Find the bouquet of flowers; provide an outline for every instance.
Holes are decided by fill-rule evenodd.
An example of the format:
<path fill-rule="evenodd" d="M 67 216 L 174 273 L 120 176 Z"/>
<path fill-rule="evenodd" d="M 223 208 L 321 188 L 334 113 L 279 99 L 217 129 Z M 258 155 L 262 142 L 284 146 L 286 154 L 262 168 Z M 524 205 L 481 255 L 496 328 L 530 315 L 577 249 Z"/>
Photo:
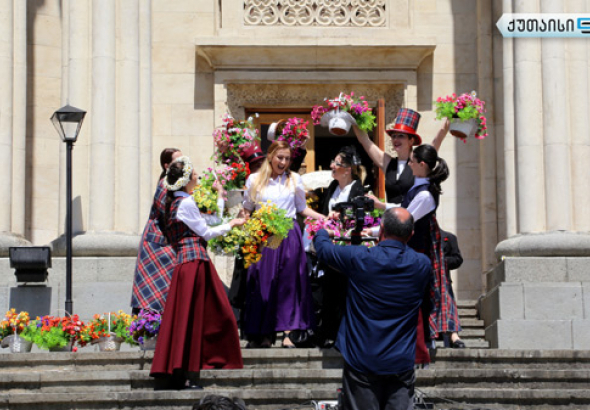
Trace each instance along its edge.
<path fill-rule="evenodd" d="M 276 205 L 269 201 L 266 203 L 262 203 L 260 209 L 254 211 L 246 223 L 241 227 L 235 227 L 225 235 L 210 240 L 208 244 L 214 252 L 235 255 L 244 259 L 244 267 L 247 268 L 252 264 L 257 263 L 261 258 L 262 249 L 267 246 L 276 249 L 288 234 L 289 230 L 293 228 L 293 219 L 286 217 L 286 211 L 277 207 Z"/>
<path fill-rule="evenodd" d="M 17 314 L 14 308 L 6 312 L 5 318 L 0 323 L 0 342 L 9 336 L 13 335 L 17 335 L 30 342 L 32 337 L 31 330 L 32 330 L 29 326 L 30 320 L 28 312 L 22 311 Z M 4 343 L 1 346 L 6 347 L 9 345 Z"/>
<path fill-rule="evenodd" d="M 253 118 L 251 117 L 246 120 L 238 121 L 226 114 L 222 119 L 223 125 L 215 130 L 213 134 L 216 150 L 212 158 L 218 163 L 229 163 L 241 161 L 241 155 L 260 139 L 258 132 L 253 123 Z"/>
<path fill-rule="evenodd" d="M 155 337 L 159 332 L 161 321 L 161 315 L 157 312 L 145 309 L 141 309 L 138 315 L 134 317 L 128 329 L 128 333 L 127 337 L 131 338 L 139 344 L 143 344 L 146 338 Z"/>
<path fill-rule="evenodd" d="M 373 130 L 376 125 L 376 118 L 364 97 L 355 97 L 353 91 L 349 95 L 340 93 L 339 97 L 332 99 L 325 99 L 325 103 L 327 107 L 323 105 L 315 105 L 312 109 L 311 115 L 314 125 L 322 124 L 330 127 L 330 132 L 336 135 L 344 135 L 349 131 L 350 123 L 347 128 L 339 128 L 333 120 L 333 118 L 341 117 L 346 118 L 351 117 L 360 129 L 368 132 Z"/>
<path fill-rule="evenodd" d="M 295 152 L 297 149 L 302 147 L 309 138 L 309 133 L 307 128 L 309 122 L 300 118 L 294 117 L 287 120 L 281 120 L 271 126 L 267 136 L 269 140 L 286 141 Z"/>
<path fill-rule="evenodd" d="M 216 214 L 219 210 L 217 203 L 218 198 L 218 194 L 217 190 L 213 189 L 213 184 L 215 180 L 214 176 L 209 177 L 206 173 L 205 178 L 202 178 L 200 183 L 195 188 L 193 192 L 193 197 L 198 208 L 201 213 L 206 214 L 212 215 Z"/>
<path fill-rule="evenodd" d="M 250 174 L 250 168 L 248 163 L 237 162 L 233 162 L 217 170 L 211 172 L 216 172 L 218 178 L 225 190 L 240 190 L 244 189 L 245 183 Z"/>
<path fill-rule="evenodd" d="M 124 341 L 130 344 L 133 344 L 133 340 L 129 337 L 128 329 L 132 321 L 132 317 L 120 310 L 117 313 L 113 312 L 105 313 L 102 315 L 96 314 L 91 321 L 86 324 L 82 330 L 79 339 L 79 341 L 85 344 L 88 343 L 96 343 L 100 337 L 107 337 L 113 333 L 120 341 Z"/>
<path fill-rule="evenodd" d="M 86 342 L 80 338 L 84 328 L 84 322 L 80 321 L 78 315 L 67 316 L 63 317 L 56 317 L 47 315 L 29 322 L 29 336 L 24 338 L 31 341 L 40 348 L 48 350 L 54 348 L 64 348 L 69 344 L 78 341 L 81 346 L 85 346 Z M 74 346 L 73 351 L 78 350 Z"/>
<path fill-rule="evenodd" d="M 448 118 L 449 120 L 458 119 L 461 123 L 454 122 L 457 124 L 463 123 L 468 121 L 474 125 L 471 129 L 465 128 L 465 130 L 455 130 L 453 124 L 451 124 L 451 134 L 465 141 L 468 136 L 474 134 L 475 139 L 482 139 L 488 136 L 487 131 L 485 112 L 485 102 L 479 99 L 476 92 L 472 91 L 470 94 L 465 93 L 458 96 L 454 93 L 450 96 L 440 97 L 434 102 L 436 109 L 437 119 Z"/>

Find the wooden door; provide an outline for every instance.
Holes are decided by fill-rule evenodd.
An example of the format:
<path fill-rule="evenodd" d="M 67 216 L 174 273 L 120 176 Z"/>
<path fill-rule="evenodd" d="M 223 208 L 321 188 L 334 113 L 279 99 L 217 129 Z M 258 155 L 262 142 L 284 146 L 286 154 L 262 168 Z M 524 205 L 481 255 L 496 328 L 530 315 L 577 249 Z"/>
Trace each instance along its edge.
<path fill-rule="evenodd" d="M 311 115 L 308 113 L 285 112 L 283 113 L 258 113 L 258 117 L 254 117 L 254 122 L 260 134 L 261 138 L 260 146 L 263 152 L 266 152 L 271 143 L 267 138 L 268 127 L 274 122 L 284 119 L 295 117 L 301 118 L 309 123 L 307 127 L 310 138 L 306 146 L 307 154 L 300 170 L 300 174 L 304 174 L 315 170 L 315 147 L 314 126 L 311 119 Z M 252 112 L 247 115 L 253 116 Z"/>

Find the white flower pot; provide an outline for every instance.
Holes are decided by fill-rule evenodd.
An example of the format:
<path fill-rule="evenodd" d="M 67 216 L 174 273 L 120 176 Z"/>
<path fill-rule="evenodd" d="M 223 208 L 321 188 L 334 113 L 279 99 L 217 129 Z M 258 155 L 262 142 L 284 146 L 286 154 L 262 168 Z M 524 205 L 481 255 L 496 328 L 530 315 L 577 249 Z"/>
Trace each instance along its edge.
<path fill-rule="evenodd" d="M 463 140 L 470 136 L 474 136 L 477 130 L 478 126 L 477 120 L 473 118 L 465 121 L 461 121 L 461 119 L 455 118 L 451 120 L 450 129 L 450 133 L 454 136 Z"/>
<path fill-rule="evenodd" d="M 356 123 L 355 119 L 347 112 L 341 111 L 328 111 L 322 116 L 320 124 L 325 127 L 327 127 L 332 135 L 341 136 L 345 135 L 349 132 L 352 125 Z"/>
<path fill-rule="evenodd" d="M 227 193 L 227 205 L 226 203 L 228 213 L 232 218 L 236 218 L 238 214 L 243 208 L 244 190 L 228 190 Z"/>
<path fill-rule="evenodd" d="M 32 346 L 32 342 L 26 340 L 17 335 L 13 335 L 6 336 L 2 341 L 2 347 L 9 347 L 11 353 L 26 353 L 31 351 Z"/>
<path fill-rule="evenodd" d="M 151 351 L 155 350 L 157 342 L 157 334 L 156 336 L 149 337 L 145 337 L 143 338 L 143 342 L 144 343 L 140 344 L 140 349 L 143 351 Z"/>
<path fill-rule="evenodd" d="M 121 346 L 122 338 L 117 337 L 115 333 L 111 333 L 107 336 L 103 336 L 98 339 L 99 351 L 103 352 L 112 351 L 119 351 Z"/>

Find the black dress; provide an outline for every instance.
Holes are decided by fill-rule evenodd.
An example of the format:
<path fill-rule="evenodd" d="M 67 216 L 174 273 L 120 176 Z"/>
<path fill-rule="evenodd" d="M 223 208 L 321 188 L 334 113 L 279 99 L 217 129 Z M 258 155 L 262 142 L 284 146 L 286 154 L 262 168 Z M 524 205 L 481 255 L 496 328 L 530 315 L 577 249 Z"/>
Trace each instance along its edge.
<path fill-rule="evenodd" d="M 411 169 L 407 164 L 399 178 L 397 176 L 398 158 L 391 158 L 385 173 L 385 184 L 386 198 L 388 203 L 400 203 L 404 200 L 405 195 L 414 184 L 414 177 Z"/>
<path fill-rule="evenodd" d="M 314 307 L 317 321 L 315 343 L 321 347 L 329 347 L 336 339 L 340 323 L 345 311 L 347 287 L 348 282 L 346 277 L 333 269 L 322 263 L 318 263 L 313 255 L 312 262 L 314 273 L 312 276 L 312 288 L 314 303 Z M 334 180 L 326 190 L 322 198 L 319 210 L 322 214 L 329 215 L 329 202 L 338 186 L 338 181 Z M 354 180 L 352 184 L 347 202 L 358 196 L 363 196 L 364 192 L 362 184 L 359 180 Z"/>

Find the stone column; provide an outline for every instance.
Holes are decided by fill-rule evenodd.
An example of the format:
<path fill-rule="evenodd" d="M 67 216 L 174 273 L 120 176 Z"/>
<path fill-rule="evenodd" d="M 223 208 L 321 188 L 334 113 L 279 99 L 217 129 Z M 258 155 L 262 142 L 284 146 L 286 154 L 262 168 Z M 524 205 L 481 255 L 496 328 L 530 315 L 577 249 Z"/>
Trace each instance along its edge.
<path fill-rule="evenodd" d="M 8 247 L 28 243 L 22 236 L 15 234 L 15 228 L 23 228 L 24 218 L 16 218 L 17 226 L 13 226 L 13 206 L 12 201 L 14 188 L 22 201 L 22 191 L 24 175 L 22 171 L 17 180 L 21 185 L 15 185 L 13 177 L 13 149 L 23 147 L 23 141 L 19 138 L 17 144 L 13 145 L 15 111 L 18 122 L 18 137 L 25 137 L 21 134 L 22 116 L 26 107 L 14 107 L 15 99 L 18 104 L 25 103 L 21 100 L 22 94 L 15 95 L 14 91 L 15 69 L 14 71 L 15 57 L 14 40 L 18 40 L 18 47 L 22 42 L 22 33 L 14 33 L 15 26 L 14 22 L 15 10 L 13 0 L 0 0 L 0 169 L 4 180 L 3 189 L 10 194 L 0 196 L 0 256 L 8 255 Z M 23 30 L 21 15 L 23 4 L 18 4 L 16 9 L 19 22 L 16 27 Z M 16 54 L 22 63 L 22 51 L 19 47 Z M 22 79 L 20 66 L 16 76 L 20 83 Z M 24 207 L 16 213 L 20 216 L 24 216 Z"/>
<path fill-rule="evenodd" d="M 517 232 L 516 193 L 515 145 L 514 136 L 515 129 L 514 125 L 515 121 L 514 106 L 514 67 L 513 50 L 514 44 L 511 38 L 502 39 L 502 50 L 503 68 L 502 72 L 503 88 L 503 132 L 504 154 L 504 191 L 502 200 L 505 201 L 505 211 L 506 225 L 505 227 L 506 237 L 514 236 Z M 503 0 L 503 8 L 506 13 L 512 11 L 512 0 Z"/>
<path fill-rule="evenodd" d="M 588 186 L 590 170 L 587 161 L 590 155 L 590 66 L 589 62 L 590 52 L 590 42 L 586 40 L 572 40 L 566 41 L 567 76 L 568 82 L 565 87 L 570 101 L 576 102 L 568 105 L 568 111 L 570 124 L 571 162 L 572 211 L 575 230 L 582 232 L 590 232 L 590 213 L 587 206 L 590 202 L 590 190 Z M 584 9 L 584 3 L 590 4 L 583 0 L 570 0 L 568 4 L 568 13 L 576 13 Z"/>
<path fill-rule="evenodd" d="M 115 63 L 116 33 L 115 29 L 116 17 L 116 0 L 93 0 L 92 15 L 92 108 L 93 115 L 91 123 L 92 137 L 90 148 L 90 198 L 89 219 L 88 230 L 97 232 L 114 230 L 115 202 L 115 137 L 116 133 L 115 124 L 116 112 L 115 108 L 116 70 Z"/>
<path fill-rule="evenodd" d="M 119 74 L 117 93 L 117 173 L 120 183 L 117 184 L 116 223 L 117 229 L 125 232 L 138 233 L 139 187 L 139 77 L 139 5 L 138 0 L 126 0 L 118 3 L 119 11 L 120 52 L 118 53 L 117 70 Z"/>
<path fill-rule="evenodd" d="M 565 60 L 565 40 L 561 38 L 547 38 L 542 40 L 542 73 L 543 83 L 542 88 L 543 114 L 544 160 L 545 170 L 546 230 L 550 231 L 559 230 L 572 230 L 572 209 L 570 175 L 570 146 L 566 95 L 567 91 Z M 543 1 L 541 9 L 541 13 L 564 13 L 563 3 L 559 1 Z"/>
<path fill-rule="evenodd" d="M 71 1 L 69 28 L 68 88 L 64 88 L 73 100 L 80 101 L 80 108 L 87 108 L 87 119 L 81 131 L 82 136 L 85 128 L 90 132 L 89 143 L 86 152 L 73 156 L 80 161 L 88 161 L 88 179 L 79 178 L 79 195 L 74 198 L 74 218 L 77 210 L 81 210 L 80 215 L 82 221 L 85 215 L 84 206 L 88 207 L 87 226 L 78 225 L 85 232 L 74 232 L 73 248 L 74 256 L 136 256 L 139 238 L 136 227 L 134 232 L 120 232 L 122 229 L 116 225 L 117 184 L 127 182 L 132 186 L 137 184 L 137 179 L 129 181 L 125 175 L 127 171 L 120 173 L 120 179 L 116 181 L 117 145 L 117 115 L 121 116 L 122 120 L 136 121 L 138 115 L 137 110 L 129 115 L 125 112 L 117 113 L 117 85 L 128 91 L 126 81 L 131 81 L 129 72 L 124 66 L 117 78 L 117 3 L 127 7 L 129 2 L 118 2 L 114 0 L 93 0 L 77 1 Z M 55 255 L 65 254 L 65 242 L 60 238 L 52 243 Z M 133 25 L 133 21 L 121 21 L 121 27 L 124 32 L 128 23 Z M 88 21 L 92 18 L 92 31 L 88 31 Z M 119 194 L 119 200 L 126 201 L 125 194 Z M 128 45 L 124 52 L 135 53 Z M 128 108 L 125 95 L 122 108 Z M 136 212 L 137 207 L 133 205 L 129 212 Z M 91 107 L 84 107 L 84 101 L 88 101 Z M 131 165 L 131 169 L 138 169 L 137 163 Z M 91 43 L 91 52 L 86 46 Z M 122 39 L 124 45 L 128 39 Z"/>
<path fill-rule="evenodd" d="M 13 160 L 12 213 L 12 232 L 21 235 L 25 235 L 25 218 L 26 174 L 24 166 L 27 162 L 26 149 L 26 118 L 27 96 L 27 2 L 21 1 L 14 1 L 14 78 L 13 101 Z"/>
<path fill-rule="evenodd" d="M 13 0 L 0 0 L 0 165 L 4 181 L 3 185 L 5 192 L 12 192 L 12 187 L 13 183 L 12 176 L 13 126 L 13 101 L 14 71 L 14 15 Z M 11 199 L 9 195 L 0 195 L 0 232 L 12 232 L 11 215 Z"/>
<path fill-rule="evenodd" d="M 590 174 L 586 159 L 590 152 L 588 80 L 588 52 L 578 39 L 550 38 L 515 38 L 512 56 L 514 63 L 514 115 L 505 109 L 504 120 L 506 124 L 513 120 L 516 155 L 514 179 L 517 196 L 517 233 L 497 245 L 495 253 L 500 263 L 486 275 L 488 293 L 481 303 L 481 312 L 486 328 L 486 336 L 492 347 L 515 349 L 590 349 L 590 315 L 587 308 L 590 298 L 587 284 L 590 280 L 590 235 L 587 216 L 582 210 L 588 202 L 587 184 Z M 583 13 L 590 7 L 588 2 L 567 3 L 569 10 L 563 7 L 564 2 L 527 0 L 515 2 L 515 13 Z M 505 99 L 510 99 L 510 57 L 504 61 L 505 75 L 504 81 Z"/>
<path fill-rule="evenodd" d="M 151 43 L 152 39 L 151 32 L 151 2 L 147 1 L 140 1 L 139 8 L 139 127 L 139 153 L 140 157 L 139 176 L 139 196 L 138 225 L 141 230 L 148 217 L 155 190 L 155 181 L 152 177 L 152 107 L 151 80 L 152 80 L 151 51 Z"/>
<path fill-rule="evenodd" d="M 519 38 L 514 40 L 514 97 L 515 137 L 517 170 L 516 175 L 518 230 L 522 233 L 545 231 L 545 209 L 543 143 L 543 120 L 541 54 L 541 40 L 534 38 Z M 539 12 L 536 0 L 517 1 L 514 13 L 534 13 Z"/>

